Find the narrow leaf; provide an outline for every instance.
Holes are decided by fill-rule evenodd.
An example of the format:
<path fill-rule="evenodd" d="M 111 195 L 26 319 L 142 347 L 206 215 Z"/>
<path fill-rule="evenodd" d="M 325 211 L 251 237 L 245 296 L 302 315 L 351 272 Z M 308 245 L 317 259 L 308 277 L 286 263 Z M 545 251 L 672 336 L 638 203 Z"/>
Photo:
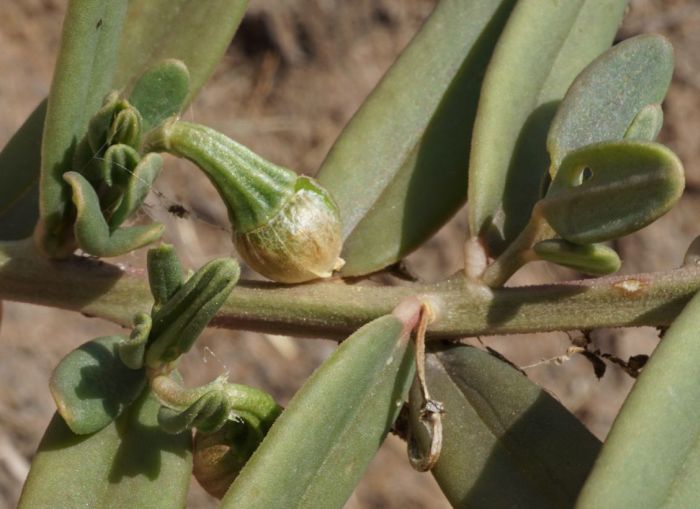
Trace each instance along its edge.
<path fill-rule="evenodd" d="M 63 179 L 63 174 L 69 170 L 75 149 L 87 131 L 89 119 L 100 107 L 110 89 L 117 57 L 117 51 L 128 4 L 127 0 L 70 0 L 65 17 L 61 44 L 48 101 L 41 153 L 40 211 L 43 224 L 39 238 L 41 247 L 48 255 L 59 256 L 70 250 L 66 240 L 68 224 L 65 216 L 70 204 L 70 191 Z"/>
<path fill-rule="evenodd" d="M 228 47 L 247 7 L 248 0 L 130 0 L 127 16 L 130 22 L 125 25 L 119 50 L 119 60 L 113 87 L 119 89 L 128 87 L 136 77 L 141 75 L 153 66 L 167 59 L 176 59 L 184 63 L 189 72 L 190 80 L 189 91 L 183 105 L 190 102 L 211 74 Z"/>
<path fill-rule="evenodd" d="M 568 87 L 583 68 L 611 44 L 625 9 L 626 0 L 570 0 L 558 2 L 543 2 L 539 0 L 521 0 L 515 8 L 501 37 L 485 77 L 475 125 L 469 168 L 469 222 L 471 235 L 481 237 L 492 257 L 500 254 L 521 231 L 529 219 L 531 210 L 540 195 L 540 183 L 549 165 L 545 141 L 551 120 Z"/>
<path fill-rule="evenodd" d="M 0 240 L 15 240 L 27 237 L 31 234 L 38 217 L 38 183 L 41 165 L 40 154 L 44 118 L 46 110 L 46 102 L 42 101 L 19 129 L 7 143 L 0 153 Z"/>
<path fill-rule="evenodd" d="M 191 438 L 189 433 L 174 435 L 167 434 L 158 427 L 156 420 L 159 403 L 147 390 L 139 401 L 116 421 L 94 434 L 78 436 L 71 432 L 60 415 L 55 414 L 43 438 L 35 457 L 17 509 L 80 509 L 89 508 L 112 509 L 175 509 L 184 508 L 191 475 Z"/>
<path fill-rule="evenodd" d="M 538 211 L 561 237 L 576 244 L 586 244 L 611 240 L 633 232 L 649 224 L 668 211 L 680 197 L 684 188 L 684 178 L 683 167 L 676 155 L 664 146 L 651 142 L 626 141 L 604 142 L 587 146 L 570 153 L 563 161 L 549 189 L 546 197 L 537 204 Z"/>
<path fill-rule="evenodd" d="M 700 387 L 697 375 L 700 353 L 698 330 L 700 326 L 700 295 L 695 295 L 669 329 L 643 370 L 614 423 L 592 472 L 581 493 L 576 508 L 583 509 L 603 507 L 613 509 L 634 507 L 664 509 L 697 506 L 700 495 Z"/>
<path fill-rule="evenodd" d="M 577 148 L 602 141 L 622 139 L 635 118 L 645 106 L 662 103 L 670 82 L 673 69 L 673 50 L 667 39 L 657 35 L 641 35 L 622 42 L 604 53 L 587 67 L 576 79 L 568 91 L 552 123 L 547 142 L 552 161 L 550 172 L 553 176 L 566 155 Z"/>
<path fill-rule="evenodd" d="M 228 491 L 221 504 L 221 509 L 280 508 L 329 509 L 342 508 L 393 423 L 404 400 L 413 376 L 413 352 L 410 346 L 410 332 L 418 318 L 420 306 L 413 301 L 405 309 L 407 313 L 385 316 L 366 325 L 349 337 L 309 379 L 294 397 Z"/>
<path fill-rule="evenodd" d="M 445 409 L 443 417 L 443 445 L 439 460 L 432 472 L 448 499 L 455 508 L 477 507 L 481 509 L 512 507 L 539 509 L 549 507 L 571 507 L 592 466 L 600 446 L 598 440 L 571 414 L 559 403 L 512 366 L 480 350 L 465 346 L 444 346 L 428 356 L 426 361 L 427 381 L 432 398 L 443 402 Z M 411 394 L 412 423 L 416 422 L 417 407 L 414 389 Z M 419 442 L 426 439 L 419 433 Z"/>
<path fill-rule="evenodd" d="M 398 260 L 419 246 L 441 227 L 465 202 L 467 194 L 467 167 L 471 134 L 483 74 L 499 34 L 515 2 L 511 0 L 442 0 L 426 23 L 355 115 L 337 141 L 320 169 L 318 179 L 332 194 L 339 206 L 343 223 L 344 250 L 341 256 L 346 262 L 341 272 L 346 275 L 357 275 L 376 271 Z"/>
<path fill-rule="evenodd" d="M 89 434 L 100 430 L 117 418 L 142 392 L 146 382 L 144 370 L 130 369 L 121 361 L 118 350 L 124 338 L 120 336 L 109 336 L 95 339 L 84 344 L 64 357 L 53 372 L 50 382 L 50 390 L 58 408 L 59 413 L 73 432 L 77 434 Z"/>

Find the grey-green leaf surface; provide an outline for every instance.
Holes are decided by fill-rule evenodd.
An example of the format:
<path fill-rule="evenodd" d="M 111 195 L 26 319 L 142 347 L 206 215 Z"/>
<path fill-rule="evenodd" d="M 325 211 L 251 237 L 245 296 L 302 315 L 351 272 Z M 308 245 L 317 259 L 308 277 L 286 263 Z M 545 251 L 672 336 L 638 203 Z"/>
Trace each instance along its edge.
<path fill-rule="evenodd" d="M 697 507 L 700 497 L 700 384 L 698 380 L 698 365 L 700 361 L 700 343 L 697 338 L 700 327 L 700 295 L 696 295 L 672 324 L 642 372 L 617 417 L 576 505 L 577 509 L 621 509 L 630 507 L 664 509 Z"/>
<path fill-rule="evenodd" d="M 275 422 L 264 440 L 239 475 L 222 501 L 221 509 L 282 509 L 325 509 L 342 508 L 393 423 L 406 396 L 414 373 L 414 366 L 409 327 L 394 315 L 388 315 L 367 324 L 347 339 L 309 379 L 290 402 L 287 408 Z"/>
<path fill-rule="evenodd" d="M 39 211 L 38 200 L 38 183 L 41 165 L 40 154 L 44 119 L 46 110 L 46 101 L 42 101 L 4 147 L 0 153 L 0 240 L 15 240 L 27 237 L 31 234 L 38 218 Z"/>
<path fill-rule="evenodd" d="M 113 86 L 118 89 L 128 87 L 134 79 L 151 67 L 166 59 L 177 59 L 184 63 L 190 74 L 189 91 L 183 105 L 190 102 L 211 74 L 228 47 L 247 7 L 248 0 L 130 0 L 127 16 L 130 21 L 125 26 L 121 41 L 117 70 Z"/>
<path fill-rule="evenodd" d="M 587 67 L 576 79 L 568 91 L 552 123 L 547 142 L 552 162 L 550 172 L 553 176 L 566 155 L 577 148 L 602 141 L 622 139 L 640 111 L 649 105 L 659 104 L 663 101 L 671 79 L 673 68 L 673 48 L 664 37 L 656 35 L 641 35 L 622 42 L 604 53 Z"/>
<path fill-rule="evenodd" d="M 475 124 L 469 168 L 469 223 L 471 235 L 481 237 L 491 256 L 499 255 L 520 232 L 528 221 L 532 207 L 540 196 L 540 183 L 549 165 L 545 142 L 550 123 L 560 101 L 577 74 L 598 55 L 610 46 L 624 12 L 627 0 L 572 0 L 562 1 L 520 0 L 515 8 L 501 37 L 485 76 Z"/>
<path fill-rule="evenodd" d="M 625 140 L 603 142 L 583 147 L 568 154 L 559 168 L 545 198 L 538 202 L 537 209 L 560 237 L 577 244 L 587 244 L 614 239 L 633 232 L 649 224 L 668 211 L 681 196 L 684 188 L 684 173 L 682 164 L 674 153 L 662 145 L 652 142 Z"/>
<path fill-rule="evenodd" d="M 130 369 L 121 361 L 118 350 L 119 346 L 125 339 L 120 336 L 107 336 L 92 340 L 84 344 L 64 357 L 53 372 L 49 386 L 59 412 L 71 430 L 77 434 L 89 434 L 100 430 L 117 418 L 142 392 L 147 380 L 143 370 Z"/>
<path fill-rule="evenodd" d="M 336 142 L 320 169 L 318 179 L 332 194 L 339 206 L 343 223 L 344 249 L 341 255 L 347 262 L 340 273 L 347 275 L 357 275 L 376 271 L 398 260 L 419 246 L 443 225 L 465 202 L 467 194 L 467 168 L 471 133 L 483 74 L 499 34 L 515 2 L 511 0 L 441 0 L 428 20 L 355 115 Z"/>
<path fill-rule="evenodd" d="M 510 365 L 480 350 L 465 346 L 445 346 L 428 355 L 426 360 L 427 380 L 432 398 L 442 401 L 445 407 L 443 418 L 443 443 L 441 455 L 432 472 L 444 493 L 455 508 L 500 509 L 506 507 L 525 509 L 559 508 L 572 507 L 599 451 L 600 443 L 579 421 L 551 396 Z M 418 392 L 411 391 L 411 421 L 415 424 Z M 426 437 L 418 434 L 419 443 Z"/>
<path fill-rule="evenodd" d="M 143 131 L 145 132 L 160 124 L 165 119 L 180 112 L 184 105 L 189 93 L 189 72 L 185 64 L 181 61 L 173 59 L 168 59 L 148 69 L 136 82 L 129 96 L 129 101 L 141 114 L 143 122 Z"/>
<path fill-rule="evenodd" d="M 117 51 L 128 4 L 128 0 L 70 0 L 65 17 L 61 44 L 48 100 L 41 152 L 40 211 L 43 225 L 40 243 L 44 251 L 51 255 L 65 255 L 66 232 L 68 225 L 65 220 L 65 215 L 70 203 L 70 192 L 62 177 L 65 172 L 77 168 L 70 168 L 74 151 L 86 132 L 89 119 L 100 107 L 111 86 L 117 59 Z"/>
<path fill-rule="evenodd" d="M 191 436 L 187 433 L 172 436 L 159 429 L 156 419 L 159 403 L 148 391 L 116 421 L 94 434 L 81 436 L 73 434 L 59 415 L 55 414 L 43 438 L 35 457 L 17 509 L 82 509 L 89 508 L 112 509 L 175 509 L 184 508 L 192 471 Z"/>

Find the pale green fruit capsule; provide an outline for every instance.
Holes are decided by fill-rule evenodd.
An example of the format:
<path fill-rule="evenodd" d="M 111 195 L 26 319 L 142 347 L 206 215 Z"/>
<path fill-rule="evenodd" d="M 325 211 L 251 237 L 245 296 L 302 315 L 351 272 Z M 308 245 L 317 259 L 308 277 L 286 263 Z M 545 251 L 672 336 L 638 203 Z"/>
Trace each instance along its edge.
<path fill-rule="evenodd" d="M 329 276 L 344 264 L 340 256 L 342 241 L 339 210 L 329 193 L 314 180 L 268 162 L 253 152 L 213 129 L 187 122 L 172 120 L 153 132 L 148 141 L 148 149 L 165 151 L 190 160 L 203 170 L 216 188 L 227 206 L 230 220 L 235 230 L 233 240 L 241 256 L 254 270 L 273 280 L 286 283 L 296 283 Z"/>

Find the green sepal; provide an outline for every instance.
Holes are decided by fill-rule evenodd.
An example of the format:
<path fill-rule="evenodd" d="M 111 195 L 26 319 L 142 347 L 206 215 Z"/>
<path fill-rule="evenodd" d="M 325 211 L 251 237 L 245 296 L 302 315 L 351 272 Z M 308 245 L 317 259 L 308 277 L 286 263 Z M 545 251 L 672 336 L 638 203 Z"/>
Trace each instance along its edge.
<path fill-rule="evenodd" d="M 560 237 L 577 244 L 588 244 L 610 240 L 629 234 L 649 224 L 668 211 L 680 197 L 684 188 L 684 177 L 682 164 L 675 154 L 664 146 L 655 143 L 626 140 L 599 143 L 581 148 L 572 152 L 564 159 L 545 197 L 536 205 L 538 210 Z"/>
<path fill-rule="evenodd" d="M 671 509 L 696 507 L 700 498 L 700 386 L 698 382 L 698 366 L 700 362 L 700 343 L 697 338 L 700 327 L 700 295 L 696 294 L 677 317 L 654 351 L 628 396 L 614 422 L 592 471 L 577 500 L 576 509 L 597 509 L 603 507 L 613 509 L 638 508 Z"/>
<path fill-rule="evenodd" d="M 133 147 L 123 144 L 117 144 L 109 146 L 104 152 L 104 155 L 96 161 L 97 164 L 91 165 L 91 172 L 87 173 L 84 171 L 80 172 L 89 181 L 95 186 L 99 186 L 103 183 L 110 187 L 116 183 L 124 185 L 133 171 L 141 160 L 141 156 Z"/>
<path fill-rule="evenodd" d="M 133 403 L 122 416 L 98 432 L 90 435 L 74 435 L 59 414 L 55 414 L 40 444 L 20 499 L 18 509 L 82 509 L 89 508 L 112 509 L 172 509 L 185 507 L 192 469 L 191 438 L 189 432 L 171 436 L 159 428 L 156 419 L 159 403 L 147 389 L 140 399 Z"/>
<path fill-rule="evenodd" d="M 131 369 L 139 369 L 143 367 L 146 347 L 152 325 L 152 321 L 150 315 L 139 311 L 134 317 L 133 322 L 133 328 L 129 338 L 122 341 L 118 348 L 119 357 L 124 364 Z"/>
<path fill-rule="evenodd" d="M 538 243 L 533 246 L 533 250 L 539 259 L 555 263 L 576 270 L 585 274 L 599 276 L 610 274 L 616 272 L 620 269 L 621 263 L 619 256 L 613 249 L 602 244 L 577 245 L 562 239 L 550 239 Z"/>
<path fill-rule="evenodd" d="M 158 367 L 173 361 L 183 354 L 187 352 L 230 294 L 238 280 L 240 273 L 240 269 L 237 262 L 230 258 L 220 258 L 211 261 L 202 267 L 174 294 L 172 298 L 152 315 L 153 321 L 150 342 L 146 355 L 146 365 L 150 367 Z"/>
<path fill-rule="evenodd" d="M 656 139 L 663 125 L 664 115 L 660 104 L 649 104 L 641 109 L 631 123 L 624 135 L 624 139 L 630 139 L 652 141 Z"/>
<path fill-rule="evenodd" d="M 163 235 L 164 225 L 158 224 L 121 228 L 111 231 L 109 226 L 101 210 L 99 199 L 95 190 L 83 176 L 76 172 L 66 172 L 63 177 L 73 190 L 73 200 L 77 213 L 74 229 L 74 234 L 80 248 L 86 252 L 95 256 L 106 257 L 117 256 L 135 250 L 159 239 Z"/>
<path fill-rule="evenodd" d="M 91 118 L 88 126 L 87 139 L 91 150 L 95 153 L 99 153 L 105 150 L 108 146 L 121 143 L 137 148 L 140 141 L 141 125 L 141 115 L 128 101 L 120 97 L 117 92 L 111 92 L 107 97 L 101 109 Z"/>
<path fill-rule="evenodd" d="M 571 507 L 592 466 L 600 448 L 600 442 L 562 405 L 511 365 L 483 351 L 468 346 L 446 345 L 437 347 L 426 357 L 426 375 L 431 397 L 444 404 L 442 450 L 432 473 L 447 498 L 455 508 L 477 507 L 481 509 L 500 509 L 506 507 L 530 509 Z M 411 425 L 421 449 L 428 446 L 428 438 L 418 420 L 422 400 L 417 386 L 411 390 L 410 408 Z"/>
<path fill-rule="evenodd" d="M 121 190 L 122 195 L 118 208 L 113 212 L 109 218 L 109 224 L 111 229 L 116 228 L 141 207 L 152 187 L 153 183 L 159 175 L 162 169 L 163 163 L 161 155 L 153 153 L 149 153 L 142 158 L 131 171 L 127 167 L 113 167 L 113 174 L 117 175 L 119 180 L 126 180 Z"/>
<path fill-rule="evenodd" d="M 569 89 L 552 122 L 547 139 L 547 147 L 551 157 L 550 173 L 554 176 L 559 166 L 569 153 L 584 146 L 603 141 L 622 139 L 639 114 L 646 106 L 659 104 L 663 101 L 670 83 L 673 70 L 673 50 L 671 44 L 663 36 L 647 34 L 627 39 L 605 52 L 581 72 Z"/>
<path fill-rule="evenodd" d="M 184 285 L 185 279 L 183 269 L 174 247 L 168 244 L 164 244 L 155 248 L 149 249 L 147 256 L 148 279 L 151 293 L 154 299 L 154 310 L 158 309 L 175 295 L 176 292 Z"/>
<path fill-rule="evenodd" d="M 188 95 L 190 79 L 188 69 L 182 61 L 174 59 L 168 59 L 149 68 L 136 82 L 129 96 L 129 101 L 140 113 L 143 119 L 143 129 L 145 133 L 160 124 L 167 118 L 180 112 L 184 105 Z"/>
<path fill-rule="evenodd" d="M 108 336 L 95 339 L 84 344 L 63 358 L 54 371 L 50 380 L 49 386 L 59 412 L 72 431 L 77 434 L 89 434 L 104 428 L 116 418 L 135 400 L 145 387 L 146 379 L 144 371 L 131 369 L 122 362 L 119 355 L 119 347 L 124 338 L 120 336 Z"/>
<path fill-rule="evenodd" d="M 293 398 L 286 409 L 275 422 L 260 446 L 246 464 L 222 500 L 221 509 L 282 508 L 320 508 L 325 509 L 342 508 L 397 416 L 414 375 L 414 358 L 410 333 L 417 320 L 420 305 L 400 313 L 379 318 L 361 328 L 340 345 L 337 349 L 306 382 Z"/>

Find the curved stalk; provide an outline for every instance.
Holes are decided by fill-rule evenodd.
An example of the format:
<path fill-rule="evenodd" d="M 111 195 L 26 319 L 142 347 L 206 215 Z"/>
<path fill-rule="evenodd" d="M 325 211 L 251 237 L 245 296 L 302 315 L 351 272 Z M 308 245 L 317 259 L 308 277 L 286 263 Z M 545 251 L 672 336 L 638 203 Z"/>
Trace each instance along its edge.
<path fill-rule="evenodd" d="M 547 285 L 494 289 L 469 283 L 461 277 L 430 285 L 416 284 L 389 287 L 369 284 L 349 284 L 340 280 L 292 286 L 271 283 L 241 282 L 233 291 L 212 324 L 217 327 L 317 337 L 343 338 L 370 320 L 388 313 L 404 298 L 410 295 L 423 295 L 440 306 L 439 317 L 428 327 L 429 338 L 455 338 L 469 336 L 628 326 L 667 326 L 700 288 L 700 266 L 694 265 L 670 271 L 567 282 Z M 62 261 L 48 260 L 37 254 L 30 241 L 0 243 L 0 299 L 32 303 L 66 309 L 110 320 L 127 326 L 136 312 L 149 310 L 152 303 L 144 271 L 108 264 L 94 259 L 74 256 Z"/>

